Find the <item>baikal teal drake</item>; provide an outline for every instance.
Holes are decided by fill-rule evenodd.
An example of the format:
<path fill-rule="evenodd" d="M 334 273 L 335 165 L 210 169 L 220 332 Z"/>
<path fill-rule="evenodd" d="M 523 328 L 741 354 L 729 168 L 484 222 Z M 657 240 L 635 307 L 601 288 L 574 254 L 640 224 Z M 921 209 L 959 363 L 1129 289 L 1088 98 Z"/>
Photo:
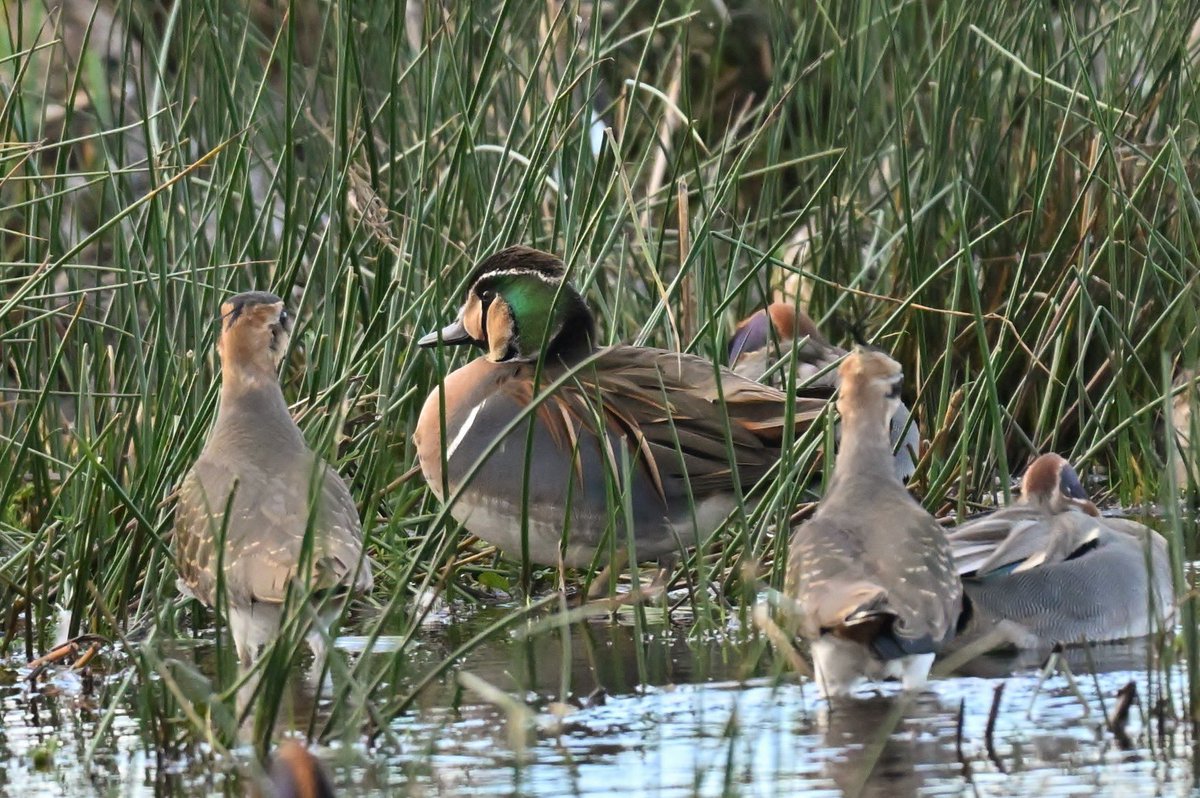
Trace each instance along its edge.
<path fill-rule="evenodd" d="M 738 498 L 763 478 L 778 460 L 788 423 L 802 431 L 826 409 L 827 391 L 790 399 L 781 391 L 740 377 L 700 356 L 624 344 L 597 348 L 594 317 L 580 294 L 565 279 L 564 264 L 555 256 L 517 245 L 486 258 L 475 268 L 458 320 L 418 341 L 422 347 L 468 344 L 484 354 L 448 375 L 424 403 L 414 435 L 422 473 L 436 497 L 453 501 L 449 512 L 469 531 L 515 557 L 536 564 L 581 567 L 623 559 L 633 547 L 632 560 L 670 562 L 684 549 L 708 539 L 740 502 Z"/>

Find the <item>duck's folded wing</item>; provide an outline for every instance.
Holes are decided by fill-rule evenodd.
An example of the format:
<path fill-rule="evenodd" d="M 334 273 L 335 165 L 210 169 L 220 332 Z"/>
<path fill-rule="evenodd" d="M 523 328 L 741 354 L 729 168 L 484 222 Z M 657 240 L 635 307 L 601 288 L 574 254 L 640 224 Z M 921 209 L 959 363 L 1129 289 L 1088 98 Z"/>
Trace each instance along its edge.
<path fill-rule="evenodd" d="M 848 623 L 855 624 L 879 613 L 886 603 L 887 591 L 869 578 L 863 565 L 862 545 L 837 526 L 815 517 L 799 527 L 791 538 L 784 591 L 792 601 L 787 610 L 796 617 L 805 637 L 814 638 L 821 634 L 840 629 Z"/>
<path fill-rule="evenodd" d="M 625 438 L 660 491 L 668 481 L 685 480 L 696 495 L 728 489 L 734 474 L 730 457 L 731 447 L 740 485 L 748 487 L 761 478 L 779 458 L 779 448 L 788 419 L 786 395 L 776 389 L 740 377 L 699 357 L 650 349 L 618 346 L 605 350 L 597 359 L 595 368 L 580 370 L 570 387 L 555 393 L 542 412 L 542 419 L 566 441 L 575 435 L 573 421 L 581 422 L 595 434 L 597 424 L 603 422 L 607 434 Z M 823 412 L 828 399 L 805 396 L 794 399 L 792 417 L 797 429 L 803 429 Z"/>
<path fill-rule="evenodd" d="M 1166 547 L 1166 540 L 1160 533 L 1141 523 L 1128 518 L 1103 516 L 1097 520 L 1113 531 L 1128 535 L 1138 541 L 1144 543 L 1149 541 L 1156 547 Z"/>
<path fill-rule="evenodd" d="M 807 609 L 806 625 L 811 633 L 828 634 L 862 643 L 884 660 L 935 652 L 952 633 L 953 624 L 948 616 L 942 594 L 924 590 L 925 595 L 910 591 L 892 591 L 871 581 L 834 579 L 818 584 L 812 584 L 800 597 L 799 604 Z"/>
<path fill-rule="evenodd" d="M 1000 514 L 970 522 L 947 534 L 959 575 L 979 577 L 1019 572 L 1068 560 L 1085 552 L 1099 542 L 1102 530 L 1097 520 L 1083 513 L 1070 512 L 1048 517 L 1041 515 L 1017 516 Z"/>
<path fill-rule="evenodd" d="M 203 464 L 198 464 L 186 474 L 180 486 L 176 505 L 173 535 L 173 549 L 181 592 L 187 593 L 210 605 L 215 601 L 215 540 L 219 533 L 224 507 L 210 508 L 198 470 Z"/>
<path fill-rule="evenodd" d="M 628 358 L 631 352 L 650 352 L 651 356 L 637 358 L 643 370 L 637 381 L 648 387 L 664 386 L 674 390 L 685 390 L 710 402 L 723 401 L 732 407 L 730 413 L 743 423 L 748 420 L 745 415 L 755 409 L 768 411 L 773 421 L 779 422 L 780 404 L 786 402 L 786 394 L 778 389 L 740 376 L 723 367 L 715 369 L 709 360 L 693 355 L 654 349 L 636 349 L 629 347 L 612 347 L 609 357 Z M 824 408 L 833 392 L 829 386 L 808 386 L 796 393 L 796 411 L 801 414 L 811 412 L 813 418 Z"/>
<path fill-rule="evenodd" d="M 884 568 L 877 558 L 870 557 L 856 537 L 845 533 L 838 524 L 815 518 L 800 528 L 792 541 L 786 592 L 794 598 L 796 611 L 802 615 L 802 627 L 809 637 L 827 633 L 866 644 L 883 660 L 936 651 L 952 633 L 961 608 L 961 589 L 943 551 L 922 551 L 917 561 L 895 561 L 896 568 Z M 910 578 L 910 571 L 920 571 L 919 579 Z"/>
<path fill-rule="evenodd" d="M 243 526 L 258 530 L 254 541 L 244 547 L 240 558 L 226 563 L 226 577 L 231 595 L 246 594 L 256 602 L 283 603 L 293 582 L 297 590 L 318 594 L 368 591 L 372 583 L 370 562 L 358 563 L 363 556 L 361 524 L 356 508 L 343 479 L 325 463 L 318 461 L 311 465 L 299 465 L 295 478 L 275 481 L 257 497 L 246 496 L 248 504 L 237 503 L 244 509 Z M 309 479 L 320 489 L 315 502 L 310 498 Z"/>
<path fill-rule="evenodd" d="M 317 560 L 317 568 L 331 568 L 329 575 L 315 574 L 318 581 L 336 581 L 337 590 L 345 589 L 358 593 L 367 593 L 373 588 L 373 580 L 370 560 L 363 552 L 363 535 L 359 513 L 347 485 L 338 472 L 326 464 L 322 488 L 321 526 L 325 543 L 322 549 L 322 557 Z"/>
<path fill-rule="evenodd" d="M 987 516 L 971 520 L 947 532 L 956 568 L 960 575 L 970 575 L 977 572 L 989 562 L 1015 529 L 1040 523 L 1040 519 L 1033 516 L 1015 516 L 1010 513 L 998 512 Z"/>

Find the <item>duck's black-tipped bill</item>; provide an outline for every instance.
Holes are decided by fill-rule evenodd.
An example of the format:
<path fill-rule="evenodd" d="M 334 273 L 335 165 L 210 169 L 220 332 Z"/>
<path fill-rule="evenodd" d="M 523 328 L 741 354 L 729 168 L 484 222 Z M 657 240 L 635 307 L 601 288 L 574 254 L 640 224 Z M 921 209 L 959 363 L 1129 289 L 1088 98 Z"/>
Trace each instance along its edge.
<path fill-rule="evenodd" d="M 472 343 L 472 338 L 460 320 L 457 320 L 439 331 L 430 332 L 418 340 L 417 345 L 423 348 L 437 347 L 439 344 L 452 346 Z"/>
<path fill-rule="evenodd" d="M 771 319 L 767 310 L 762 309 L 747 318 L 734 333 L 730 342 L 727 365 L 732 368 L 743 354 L 760 350 L 764 348 L 770 343 L 771 329 Z"/>
<path fill-rule="evenodd" d="M 1059 475 L 1059 484 L 1061 492 L 1065 495 L 1074 499 L 1088 501 L 1089 497 L 1085 490 L 1077 473 L 1069 463 L 1064 463 Z"/>

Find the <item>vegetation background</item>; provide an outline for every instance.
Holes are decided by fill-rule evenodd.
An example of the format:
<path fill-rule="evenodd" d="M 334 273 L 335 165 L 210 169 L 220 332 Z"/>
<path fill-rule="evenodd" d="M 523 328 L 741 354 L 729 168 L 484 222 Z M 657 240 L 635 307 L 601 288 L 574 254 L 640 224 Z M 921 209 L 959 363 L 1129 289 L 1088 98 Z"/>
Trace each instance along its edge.
<path fill-rule="evenodd" d="M 85 631 L 116 640 L 137 667 L 123 684 L 161 746 L 233 739 L 231 663 L 203 675 L 156 645 L 208 619 L 177 604 L 169 546 L 173 489 L 197 454 L 216 409 L 216 308 L 228 293 L 259 287 L 287 296 L 298 320 L 283 387 L 305 436 L 351 481 L 377 565 L 376 595 L 359 623 L 368 636 L 396 632 L 401 653 L 416 639 L 430 589 L 460 600 L 522 592 L 521 574 L 460 533 L 414 475 L 411 432 L 425 395 L 466 354 L 417 352 L 414 341 L 455 314 L 472 263 L 516 241 L 560 253 L 594 309 L 605 341 L 636 341 L 721 358 L 732 324 L 786 285 L 838 342 L 859 330 L 904 363 L 908 399 L 930 444 L 914 487 L 933 512 L 968 512 L 1006 486 L 1032 455 L 1052 449 L 1072 458 L 1107 502 L 1165 502 L 1178 549 L 1190 560 L 1194 536 L 1177 516 L 1164 420 L 1174 371 L 1200 356 L 1196 176 L 1200 47 L 1194 3 L 981 3 L 965 0 L 566 2 L 420 2 L 77 0 L 65 3 L 0 0 L 0 338 L 0 649 L 32 659 L 50 646 L 59 605 L 71 635 Z M 741 563 L 765 563 L 763 579 L 779 584 L 769 564 L 781 541 L 763 519 L 785 520 L 797 500 L 796 479 L 780 479 L 756 514 L 733 520 L 722 545 L 690 565 L 716 589 L 698 592 L 690 622 L 702 627 L 745 611 Z M 325 734 L 381 733 L 418 691 L 396 692 L 405 656 L 382 669 L 359 663 L 340 675 L 338 708 L 318 725 Z M 820 467 L 812 454 L 827 432 L 818 429 L 782 466 L 792 476 Z M 269 738 L 280 695 L 259 712 L 259 739 Z M 496 628 L 522 621 L 545 601 L 498 616 Z M 263 667 L 285 668 L 294 646 Z M 453 651 L 420 681 L 454 665 Z"/>

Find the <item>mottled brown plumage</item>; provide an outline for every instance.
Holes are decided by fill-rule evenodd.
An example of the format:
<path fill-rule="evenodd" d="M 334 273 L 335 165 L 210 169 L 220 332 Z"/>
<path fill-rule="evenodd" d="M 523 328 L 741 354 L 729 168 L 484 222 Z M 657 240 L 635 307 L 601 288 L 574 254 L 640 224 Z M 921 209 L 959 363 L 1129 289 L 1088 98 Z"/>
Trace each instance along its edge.
<path fill-rule="evenodd" d="M 211 607 L 217 602 L 218 544 L 224 534 L 223 573 L 232 630 L 241 660 L 248 663 L 275 632 L 289 585 L 297 581 L 316 591 L 367 593 L 373 585 L 369 563 L 363 559 L 361 527 L 356 507 L 341 477 L 309 449 L 288 411 L 276 372 L 286 347 L 291 324 L 279 298 L 268 293 L 254 292 L 235 296 L 223 305 L 218 348 L 222 363 L 222 387 L 217 420 L 196 463 L 182 481 L 176 513 L 174 543 L 180 588 Z"/>
<path fill-rule="evenodd" d="M 791 540 L 785 591 L 793 600 L 800 634 L 811 642 L 818 683 L 826 696 L 848 692 L 861 678 L 901 677 L 908 688 L 923 684 L 934 656 L 953 636 L 962 606 L 962 591 L 945 536 L 936 521 L 911 497 L 892 468 L 887 425 L 898 401 L 901 376 L 899 364 L 882 353 L 855 349 L 841 364 L 838 406 L 844 427 L 831 483 L 814 516 L 796 529 Z"/>

